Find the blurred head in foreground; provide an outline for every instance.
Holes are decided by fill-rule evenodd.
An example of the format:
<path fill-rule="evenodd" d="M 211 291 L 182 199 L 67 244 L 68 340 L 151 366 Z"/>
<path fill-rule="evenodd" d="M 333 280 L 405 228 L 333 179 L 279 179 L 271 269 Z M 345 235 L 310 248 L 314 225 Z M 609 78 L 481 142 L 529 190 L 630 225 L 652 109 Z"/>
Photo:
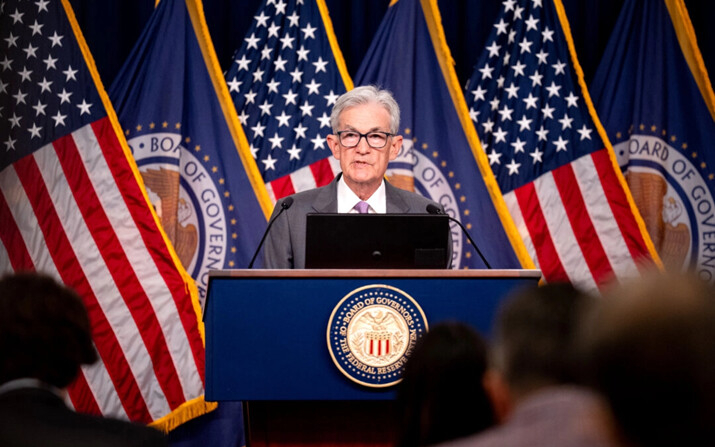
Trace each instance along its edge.
<path fill-rule="evenodd" d="M 602 310 L 592 321 L 585 334 L 585 345 L 590 358 L 593 385 L 605 396 L 613 415 L 617 436 L 624 445 L 648 446 L 699 445 L 715 445 L 715 294 L 712 286 L 689 274 L 650 274 L 638 280 L 614 288 L 604 293 Z"/>
<path fill-rule="evenodd" d="M 94 363 L 98 358 L 92 342 L 89 319 L 83 303 L 76 293 L 48 276 L 28 272 L 5 277 L 0 280 L 0 371 L 0 384 L 19 378 L 33 378 L 58 388 L 64 388 L 77 376 L 81 365 Z"/>
<path fill-rule="evenodd" d="M 477 332 L 466 324 L 454 322 L 436 324 L 420 339 L 407 364 L 398 391 L 398 404 L 402 419 L 401 424 L 402 431 L 398 447 L 429 445 L 480 432 L 494 423 L 492 407 L 483 385 L 483 377 L 487 366 L 485 342 Z"/>
<path fill-rule="evenodd" d="M 594 309 L 596 302 L 594 298 L 579 291 L 569 284 L 554 283 L 539 287 L 532 287 L 519 291 L 508 300 L 498 314 L 495 341 L 491 357 L 492 365 L 503 378 L 508 386 L 512 399 L 517 401 L 525 396 L 548 386 L 580 382 L 580 355 L 578 351 L 577 335 L 582 321 L 586 314 Z"/>

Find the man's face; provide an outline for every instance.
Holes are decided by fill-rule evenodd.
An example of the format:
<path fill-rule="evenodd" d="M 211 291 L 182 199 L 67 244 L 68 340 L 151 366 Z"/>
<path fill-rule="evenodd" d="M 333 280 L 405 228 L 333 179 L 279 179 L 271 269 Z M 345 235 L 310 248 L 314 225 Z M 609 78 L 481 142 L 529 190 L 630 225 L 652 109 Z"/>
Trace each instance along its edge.
<path fill-rule="evenodd" d="M 354 191 L 361 190 L 376 190 L 382 180 L 387 168 L 388 162 L 396 158 L 402 144 L 402 136 L 389 137 L 385 146 L 379 150 L 369 146 L 365 138 L 361 138 L 357 146 L 352 148 L 348 148 L 340 144 L 338 136 L 330 134 L 327 138 L 328 144 L 335 158 L 339 160 L 346 184 Z M 343 111 L 339 118 L 338 131 L 354 131 L 364 134 L 370 132 L 390 132 L 390 117 L 388 111 L 381 105 L 374 103 L 369 103 L 348 108 Z"/>

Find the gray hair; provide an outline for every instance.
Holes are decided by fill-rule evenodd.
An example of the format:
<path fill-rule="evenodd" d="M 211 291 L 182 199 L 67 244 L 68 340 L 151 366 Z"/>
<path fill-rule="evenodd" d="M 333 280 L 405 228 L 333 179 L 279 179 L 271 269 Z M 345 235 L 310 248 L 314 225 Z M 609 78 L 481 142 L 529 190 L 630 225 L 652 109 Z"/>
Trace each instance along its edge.
<path fill-rule="evenodd" d="M 371 103 L 376 103 L 384 107 L 388 112 L 390 116 L 390 132 L 394 134 L 398 134 L 400 122 L 400 109 L 391 92 L 387 90 L 379 88 L 373 85 L 359 86 L 341 95 L 337 100 L 332 110 L 330 118 L 330 124 L 334 133 L 338 131 L 339 122 L 339 118 L 341 114 L 345 109 L 360 105 Z"/>
<path fill-rule="evenodd" d="M 523 393 L 551 384 L 579 383 L 581 379 L 580 354 L 575 338 L 582 321 L 586 320 L 597 304 L 595 298 L 580 291 L 570 284 L 551 283 L 540 287 L 532 287 L 516 291 L 501 307 L 496 320 L 496 327 L 491 359 L 492 365 L 501 372 L 512 389 L 519 393 Z"/>

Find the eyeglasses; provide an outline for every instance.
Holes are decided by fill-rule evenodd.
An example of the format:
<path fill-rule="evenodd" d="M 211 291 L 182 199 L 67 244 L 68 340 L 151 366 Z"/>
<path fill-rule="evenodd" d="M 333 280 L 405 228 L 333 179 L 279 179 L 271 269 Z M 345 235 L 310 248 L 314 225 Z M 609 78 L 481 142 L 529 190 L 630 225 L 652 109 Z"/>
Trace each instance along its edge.
<path fill-rule="evenodd" d="M 336 132 L 340 142 L 345 148 L 353 148 L 357 146 L 362 138 L 364 137 L 370 147 L 374 149 L 383 149 L 387 143 L 388 138 L 395 135 L 391 133 L 379 131 L 370 132 L 363 134 L 356 131 L 349 130 L 347 131 L 342 131 Z"/>

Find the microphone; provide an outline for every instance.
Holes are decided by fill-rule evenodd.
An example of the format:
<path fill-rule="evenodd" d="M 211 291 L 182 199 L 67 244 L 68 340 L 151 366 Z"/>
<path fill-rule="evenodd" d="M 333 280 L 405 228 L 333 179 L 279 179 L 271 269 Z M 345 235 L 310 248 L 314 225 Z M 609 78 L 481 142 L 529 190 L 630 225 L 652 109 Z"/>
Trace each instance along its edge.
<path fill-rule="evenodd" d="M 483 255 L 465 227 L 457 219 L 453 218 L 444 212 L 437 206 L 433 204 L 429 204 L 426 206 L 426 210 L 429 214 L 436 215 L 443 215 L 447 217 L 450 221 L 457 223 L 467 237 L 469 241 L 476 251 L 485 265 L 488 269 L 492 269 L 492 268 Z"/>
<path fill-rule="evenodd" d="M 261 240 L 247 268 L 251 269 L 260 250 L 268 234 L 270 229 L 273 224 L 284 211 L 291 207 L 294 201 L 293 197 L 287 197 L 282 201 L 280 211 L 276 214 L 274 218 L 270 220 L 265 231 Z"/>

